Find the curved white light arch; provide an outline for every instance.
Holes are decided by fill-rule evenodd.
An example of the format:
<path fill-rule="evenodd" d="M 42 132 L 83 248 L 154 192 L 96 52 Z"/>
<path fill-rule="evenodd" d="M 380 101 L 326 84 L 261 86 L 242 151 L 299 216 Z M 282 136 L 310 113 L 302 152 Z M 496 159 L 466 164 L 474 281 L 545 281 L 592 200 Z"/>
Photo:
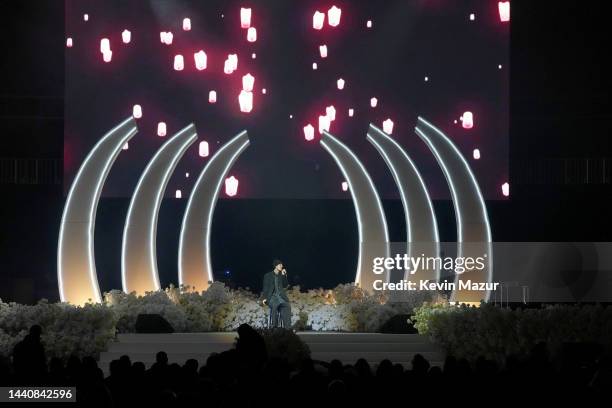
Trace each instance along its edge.
<path fill-rule="evenodd" d="M 415 130 L 417 134 L 428 146 L 442 169 L 450 189 L 457 221 L 457 256 L 486 256 L 488 266 L 481 271 L 475 270 L 467 271 L 461 275 L 456 275 L 455 281 L 471 279 L 476 282 L 492 282 L 493 265 L 492 240 L 489 220 L 484 200 L 476 179 L 467 161 L 452 141 L 441 131 L 423 118 L 419 117 Z M 453 300 L 460 302 L 477 302 L 489 299 L 490 291 L 478 291 L 456 290 L 453 294 Z"/>
<path fill-rule="evenodd" d="M 378 150 L 391 172 L 399 191 L 405 214 L 408 247 L 407 252 L 410 257 L 414 252 L 417 256 L 434 257 L 439 256 L 439 239 L 437 222 L 430 196 L 420 173 L 407 153 L 397 142 L 383 131 L 372 124 L 370 124 L 367 134 L 367 139 Z M 424 279 L 439 279 L 440 275 L 439 267 L 432 271 L 418 271 L 411 275 L 407 270 L 404 279 L 416 281 Z"/>
<path fill-rule="evenodd" d="M 190 195 L 184 215 L 180 232 L 178 262 L 179 278 L 179 285 L 185 285 L 199 292 L 207 289 L 210 282 L 214 281 L 210 253 L 210 233 L 214 209 L 222 183 L 232 165 L 249 144 L 247 131 L 242 131 L 219 150 L 210 160 L 200 174 Z"/>
<path fill-rule="evenodd" d="M 124 292 L 129 293 L 134 291 L 139 295 L 143 295 L 149 291 L 155 291 L 160 289 L 156 255 L 156 241 L 157 225 L 159 210 L 167 184 L 178 162 L 188 148 L 197 138 L 195 126 L 192 123 L 178 132 L 159 148 L 142 173 L 131 199 L 125 222 L 122 245 L 122 287 Z"/>
<path fill-rule="evenodd" d="M 96 212 L 99 199 L 106 178 L 115 160 L 121 151 L 123 146 L 137 133 L 136 123 L 133 117 L 129 117 L 105 134 L 88 154 L 73 181 L 67 197 L 61 221 L 58 244 L 58 257 L 57 261 L 60 298 L 62 302 L 69 302 L 76 305 L 82 305 L 91 301 L 100 302 L 101 298 L 96 272 L 94 252 L 94 236 Z"/>
<path fill-rule="evenodd" d="M 378 257 L 389 257 L 389 239 L 386 219 L 382 205 L 376 189 L 366 169 L 353 152 L 344 144 L 324 130 L 319 142 L 331 156 L 339 167 L 348 184 L 354 205 L 357 219 L 359 240 L 359 251 L 355 281 L 358 285 L 368 291 L 372 291 L 372 286 L 377 277 L 372 273 L 373 258 Z M 388 281 L 389 277 L 388 272 L 383 280 Z"/>

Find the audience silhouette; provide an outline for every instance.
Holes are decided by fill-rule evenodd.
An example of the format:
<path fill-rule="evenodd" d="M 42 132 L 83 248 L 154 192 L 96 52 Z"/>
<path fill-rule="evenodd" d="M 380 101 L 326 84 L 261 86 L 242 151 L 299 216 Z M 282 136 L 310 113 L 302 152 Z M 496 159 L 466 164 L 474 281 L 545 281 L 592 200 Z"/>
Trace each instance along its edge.
<path fill-rule="evenodd" d="M 413 356 L 410 369 L 387 360 L 380 361 L 374 369 L 365 359 L 358 359 L 353 365 L 334 360 L 328 363 L 305 359 L 293 368 L 286 359 L 268 357 L 264 338 L 249 325 L 241 325 L 235 348 L 209 356 L 202 367 L 194 358 L 181 365 L 169 362 L 168 355 L 162 351 L 157 353 L 155 362 L 148 370 L 142 362 L 132 362 L 127 355 L 110 362 L 109 375 L 105 378 L 95 359 L 71 357 L 66 361 L 56 358 L 46 361 L 40 326 L 32 326 L 28 335 L 14 347 L 12 361 L 0 360 L 0 377 L 3 385 L 76 386 L 78 405 L 90 407 L 183 406 L 225 407 L 230 406 L 268 406 L 274 404 L 305 406 L 339 406 L 389 403 L 398 401 L 413 402 L 422 400 L 443 404 L 483 401 L 497 398 L 505 402 L 530 402 L 529 398 L 546 397 L 547 402 L 566 401 L 568 397 L 580 397 L 582 402 L 605 395 L 612 385 L 612 361 L 602 348 L 595 345 L 575 343 L 560 350 L 556 359 L 552 360 L 546 343 L 538 344 L 528 356 L 509 356 L 502 366 L 482 356 L 472 363 L 448 355 L 442 367 L 433 366 L 420 354 Z"/>

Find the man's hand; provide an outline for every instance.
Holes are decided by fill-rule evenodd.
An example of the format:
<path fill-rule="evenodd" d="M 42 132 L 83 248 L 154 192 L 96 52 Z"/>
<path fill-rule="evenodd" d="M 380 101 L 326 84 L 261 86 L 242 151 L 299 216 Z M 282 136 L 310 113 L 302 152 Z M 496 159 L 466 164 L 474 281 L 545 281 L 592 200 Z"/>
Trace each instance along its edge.
<path fill-rule="evenodd" d="M 286 269 L 282 269 L 281 273 L 282 275 L 286 275 L 287 273 Z"/>
<path fill-rule="evenodd" d="M 265 307 L 267 304 L 267 299 L 263 299 L 262 302 L 262 303 Z"/>

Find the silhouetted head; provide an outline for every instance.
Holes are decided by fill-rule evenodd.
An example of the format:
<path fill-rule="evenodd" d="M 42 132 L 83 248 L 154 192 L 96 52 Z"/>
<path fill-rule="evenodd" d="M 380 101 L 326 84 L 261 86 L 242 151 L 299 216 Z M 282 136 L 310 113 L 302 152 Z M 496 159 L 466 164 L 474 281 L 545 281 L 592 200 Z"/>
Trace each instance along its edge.
<path fill-rule="evenodd" d="M 159 364 L 163 365 L 167 365 L 168 361 L 168 357 L 167 353 L 163 351 L 159 351 L 156 355 L 156 362 Z"/>
<path fill-rule="evenodd" d="M 42 329 L 40 325 L 32 325 L 29 330 L 30 337 L 38 339 L 40 339 L 42 333 Z"/>

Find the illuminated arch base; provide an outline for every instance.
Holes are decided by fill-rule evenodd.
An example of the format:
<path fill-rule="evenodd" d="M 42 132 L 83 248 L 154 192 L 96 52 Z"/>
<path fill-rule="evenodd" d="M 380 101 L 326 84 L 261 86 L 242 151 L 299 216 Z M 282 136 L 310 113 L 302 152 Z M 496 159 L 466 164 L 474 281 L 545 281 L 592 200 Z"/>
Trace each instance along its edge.
<path fill-rule="evenodd" d="M 125 222 L 122 247 L 122 284 L 124 292 L 129 293 L 133 291 L 140 296 L 149 291 L 155 291 L 160 289 L 156 256 L 156 240 L 158 213 L 167 184 L 178 162 L 188 148 L 197 138 L 195 126 L 191 124 L 177 133 L 159 148 L 144 170 L 139 180 L 131 200 Z"/>
<path fill-rule="evenodd" d="M 457 221 L 457 257 L 486 257 L 488 261 L 484 269 L 480 270 L 474 269 L 456 276 L 455 283 L 460 279 L 464 281 L 469 280 L 476 282 L 492 282 L 493 260 L 491 231 L 485 204 L 479 186 L 469 165 L 454 143 L 441 131 L 420 116 L 415 130 L 417 134 L 429 147 L 441 167 L 450 188 Z M 490 291 L 479 291 L 455 290 L 452 296 L 452 301 L 461 302 L 473 302 L 488 301 Z"/>
<path fill-rule="evenodd" d="M 82 305 L 89 302 L 101 302 L 101 297 L 96 272 L 94 253 L 94 238 L 95 220 L 98 202 L 106 178 L 114 162 L 125 143 L 135 135 L 137 131 L 135 120 L 131 117 L 119 124 L 104 135 L 89 153 L 83 162 L 72 184 L 67 197 L 60 226 L 57 261 L 60 298 L 62 302 L 69 302 L 76 305 Z"/>
<path fill-rule="evenodd" d="M 324 131 L 319 142 L 336 162 L 347 181 L 355 209 L 357 219 L 359 240 L 359 251 L 355 283 L 366 290 L 371 292 L 375 280 L 389 281 L 389 274 L 386 272 L 381 275 L 375 275 L 372 271 L 374 257 L 389 257 L 389 239 L 385 215 L 376 189 L 364 166 L 349 148 L 329 133 Z"/>
<path fill-rule="evenodd" d="M 200 174 L 190 195 L 184 215 L 180 234 L 178 263 L 179 275 L 179 284 L 189 287 L 198 292 L 208 289 L 209 283 L 214 280 L 210 254 L 210 233 L 214 209 L 223 181 L 232 165 L 249 144 L 247 132 L 243 131 L 228 142 L 211 158 Z"/>

